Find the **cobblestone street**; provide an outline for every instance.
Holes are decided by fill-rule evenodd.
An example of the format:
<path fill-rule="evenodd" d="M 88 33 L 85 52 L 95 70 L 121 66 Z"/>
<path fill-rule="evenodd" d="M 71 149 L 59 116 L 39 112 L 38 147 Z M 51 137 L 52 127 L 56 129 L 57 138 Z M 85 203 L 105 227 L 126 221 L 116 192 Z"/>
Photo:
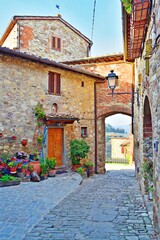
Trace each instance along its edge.
<path fill-rule="evenodd" d="M 107 171 L 105 175 L 96 175 L 86 180 L 75 190 L 64 199 L 47 214 L 32 230 L 32 231 L 25 236 L 24 240 L 50 240 L 48 239 L 57 240 L 146 240 L 157 239 L 153 237 L 153 231 L 152 222 L 150 218 L 139 189 L 139 185 L 135 179 L 134 170 L 130 169 L 124 170 Z"/>

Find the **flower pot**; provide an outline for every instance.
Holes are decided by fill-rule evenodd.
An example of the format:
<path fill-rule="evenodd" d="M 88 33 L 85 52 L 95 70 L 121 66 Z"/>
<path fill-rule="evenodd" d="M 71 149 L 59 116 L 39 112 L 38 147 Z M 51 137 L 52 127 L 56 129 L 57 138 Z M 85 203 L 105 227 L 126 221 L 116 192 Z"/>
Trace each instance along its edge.
<path fill-rule="evenodd" d="M 3 136 L 2 132 L 1 134 L 0 132 L 0 138 L 4 137 Z"/>
<path fill-rule="evenodd" d="M 22 163 L 20 163 L 17 165 L 17 169 L 21 169 L 22 165 Z"/>
<path fill-rule="evenodd" d="M 28 170 L 26 170 L 26 176 L 30 176 L 30 171 Z"/>
<path fill-rule="evenodd" d="M 16 157 L 11 157 L 11 161 L 15 161 L 16 159 Z"/>
<path fill-rule="evenodd" d="M 41 171 L 40 165 L 40 161 L 33 161 L 28 163 L 30 164 L 28 165 L 32 165 L 34 170 L 36 170 L 39 175 L 40 175 Z"/>
<path fill-rule="evenodd" d="M 26 169 L 24 168 L 22 168 L 21 171 L 22 173 L 26 173 Z"/>
<path fill-rule="evenodd" d="M 16 167 L 11 167 L 10 169 L 10 173 L 13 174 L 15 174 L 17 171 Z"/>
<path fill-rule="evenodd" d="M 48 174 L 44 174 L 44 179 L 47 179 L 48 178 Z"/>
<path fill-rule="evenodd" d="M 48 176 L 50 177 L 54 177 L 56 173 L 56 169 L 53 169 L 48 171 Z"/>
<path fill-rule="evenodd" d="M 75 173 L 77 169 L 77 168 L 81 167 L 81 164 L 76 164 L 78 165 L 72 165 L 72 169 Z"/>
<path fill-rule="evenodd" d="M 28 141 L 26 140 L 28 139 L 22 139 L 21 144 L 23 145 L 21 146 L 26 146 Z"/>

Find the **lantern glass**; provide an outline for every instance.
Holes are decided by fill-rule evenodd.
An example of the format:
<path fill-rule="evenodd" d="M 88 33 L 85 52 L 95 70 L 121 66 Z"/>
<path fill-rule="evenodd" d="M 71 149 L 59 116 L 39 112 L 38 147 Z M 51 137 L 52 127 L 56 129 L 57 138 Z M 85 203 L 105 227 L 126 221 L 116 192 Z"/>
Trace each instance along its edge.
<path fill-rule="evenodd" d="M 116 85 L 116 79 L 118 78 L 114 77 L 108 77 L 108 85 L 110 89 L 115 89 Z"/>

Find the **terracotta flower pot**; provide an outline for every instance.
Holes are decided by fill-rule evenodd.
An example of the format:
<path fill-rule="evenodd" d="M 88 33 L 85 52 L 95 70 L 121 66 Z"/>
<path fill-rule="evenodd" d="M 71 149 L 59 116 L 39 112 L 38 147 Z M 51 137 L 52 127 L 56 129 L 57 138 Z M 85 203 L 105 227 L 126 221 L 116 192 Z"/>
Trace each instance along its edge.
<path fill-rule="evenodd" d="M 11 167 L 10 169 L 10 173 L 13 174 L 15 174 L 17 171 L 16 167 Z"/>
<path fill-rule="evenodd" d="M 41 172 L 40 163 L 39 161 L 35 161 L 31 162 L 28 162 L 30 163 L 28 164 L 33 166 L 33 170 L 36 170 L 39 175 L 40 175 Z"/>
<path fill-rule="evenodd" d="M 4 137 L 3 136 L 2 132 L 1 134 L 0 132 L 0 138 Z"/>
<path fill-rule="evenodd" d="M 48 171 L 48 176 L 50 177 L 54 177 L 56 173 L 56 169 L 53 169 Z"/>
<path fill-rule="evenodd" d="M 77 168 L 81 167 L 81 164 L 76 164 L 78 165 L 72 165 L 72 170 L 76 172 Z"/>
<path fill-rule="evenodd" d="M 23 145 L 21 146 L 26 146 L 28 141 L 26 140 L 28 139 L 22 139 L 21 144 Z"/>

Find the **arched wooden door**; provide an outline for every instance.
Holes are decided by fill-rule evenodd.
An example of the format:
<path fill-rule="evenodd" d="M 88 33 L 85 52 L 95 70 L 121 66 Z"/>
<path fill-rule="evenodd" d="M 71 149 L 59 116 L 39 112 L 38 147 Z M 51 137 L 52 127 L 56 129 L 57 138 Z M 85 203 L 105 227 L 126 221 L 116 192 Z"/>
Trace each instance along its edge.
<path fill-rule="evenodd" d="M 49 128 L 48 131 L 48 156 L 51 157 L 55 157 L 57 162 L 56 165 L 57 166 L 62 166 L 63 164 L 63 159 L 62 161 L 63 157 L 63 129 L 61 128 Z"/>

